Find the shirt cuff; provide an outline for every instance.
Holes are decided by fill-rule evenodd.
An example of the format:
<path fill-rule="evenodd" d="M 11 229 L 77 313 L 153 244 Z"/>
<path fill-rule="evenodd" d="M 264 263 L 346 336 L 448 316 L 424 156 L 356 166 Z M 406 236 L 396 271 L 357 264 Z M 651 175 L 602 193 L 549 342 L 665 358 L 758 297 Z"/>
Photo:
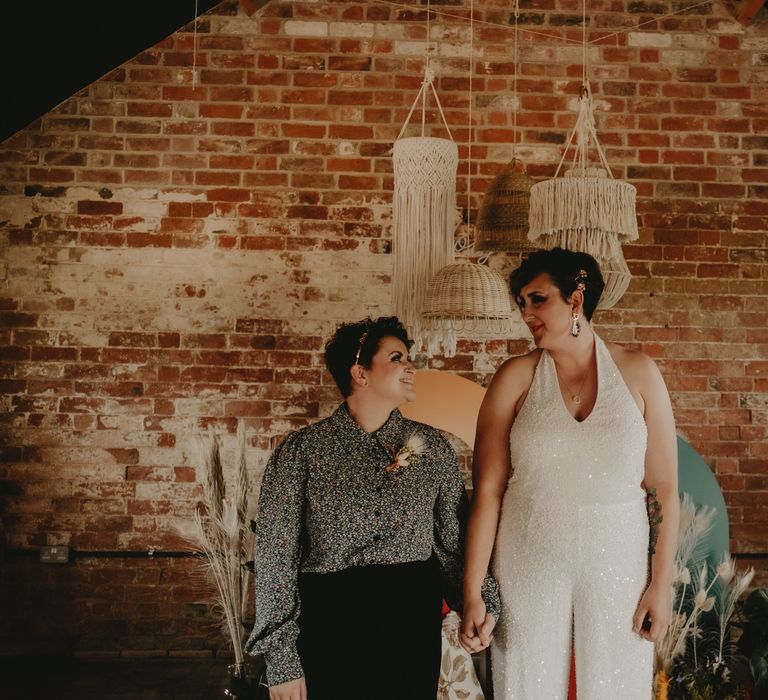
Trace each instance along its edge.
<path fill-rule="evenodd" d="M 494 616 L 495 620 L 498 622 L 501 611 L 501 602 L 497 582 L 489 573 L 485 578 L 481 587 L 481 595 L 486 606 L 486 612 Z"/>
<path fill-rule="evenodd" d="M 264 657 L 266 665 L 266 680 L 269 687 L 288 682 L 303 677 L 304 673 L 300 658 L 296 649 L 295 644 L 289 644 L 282 647 L 264 652 Z"/>

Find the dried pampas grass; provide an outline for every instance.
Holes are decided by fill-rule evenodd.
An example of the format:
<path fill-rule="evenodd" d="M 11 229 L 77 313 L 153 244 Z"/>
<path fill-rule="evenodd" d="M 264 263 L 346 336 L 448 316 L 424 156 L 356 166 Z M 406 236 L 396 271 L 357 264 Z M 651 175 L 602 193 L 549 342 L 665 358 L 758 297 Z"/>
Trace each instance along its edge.
<path fill-rule="evenodd" d="M 738 600 L 752 581 L 755 571 L 737 572 L 734 559 L 726 555 L 712 573 L 706 560 L 705 539 L 711 528 L 716 510 L 707 506 L 696 507 L 688 493 L 681 497 L 680 528 L 674 566 L 673 593 L 673 607 L 670 624 L 664 636 L 655 646 L 654 699 L 659 700 L 666 699 L 670 682 L 680 671 L 680 662 L 693 663 L 693 672 L 699 672 L 705 668 L 719 669 L 720 677 L 729 676 L 732 661 L 729 644 L 732 617 Z M 703 633 L 701 626 L 702 615 L 713 611 L 717 618 L 717 639 Z"/>
<path fill-rule="evenodd" d="M 218 597 L 213 608 L 221 619 L 222 628 L 229 638 L 232 645 L 237 666 L 241 669 L 244 662 L 244 645 L 246 634 L 244 623 L 250 588 L 253 564 L 250 560 L 254 544 L 252 519 L 254 512 L 253 493 L 247 471 L 245 454 L 246 440 L 244 424 L 241 420 L 238 425 L 235 470 L 228 493 L 221 456 L 220 437 L 210 433 L 198 446 L 199 459 L 203 469 L 203 499 L 196 510 L 193 530 L 182 533 L 186 540 L 200 556 L 206 581 L 214 587 Z"/>

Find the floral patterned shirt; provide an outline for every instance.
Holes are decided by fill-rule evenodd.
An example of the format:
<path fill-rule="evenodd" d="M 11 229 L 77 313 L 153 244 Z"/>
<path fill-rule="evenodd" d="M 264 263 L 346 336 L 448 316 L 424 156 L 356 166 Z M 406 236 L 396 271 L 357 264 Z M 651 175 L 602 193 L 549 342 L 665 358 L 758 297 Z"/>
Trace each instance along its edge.
<path fill-rule="evenodd" d="M 304 676 L 296 645 L 299 613 L 298 576 L 300 572 L 328 573 L 355 566 L 423 561 L 435 553 L 443 575 L 445 598 L 452 608 L 460 609 L 463 575 L 463 542 L 467 511 L 467 500 L 456 456 L 446 439 L 433 427 L 406 419 L 395 409 L 382 427 L 369 435 L 356 423 L 343 403 L 330 417 L 289 435 L 269 459 L 262 484 L 256 530 L 256 621 L 245 649 L 251 654 L 264 653 L 267 669 L 267 683 L 272 686 Z M 426 442 L 424 452 L 396 471 L 387 471 L 395 455 L 415 432 Z M 489 612 L 498 618 L 500 607 L 497 584 L 487 575 L 482 590 Z"/>

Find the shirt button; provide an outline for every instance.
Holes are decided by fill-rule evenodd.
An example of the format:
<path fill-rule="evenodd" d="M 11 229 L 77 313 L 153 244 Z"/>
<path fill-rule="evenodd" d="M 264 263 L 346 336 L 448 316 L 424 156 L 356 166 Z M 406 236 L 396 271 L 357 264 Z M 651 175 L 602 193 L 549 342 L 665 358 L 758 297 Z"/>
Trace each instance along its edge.
<path fill-rule="evenodd" d="M 382 487 L 378 487 L 375 489 L 376 493 L 381 493 L 382 491 Z"/>
<path fill-rule="evenodd" d="M 373 536 L 373 540 L 376 541 L 378 541 L 380 539 L 380 535 L 378 534 L 377 534 Z"/>
<path fill-rule="evenodd" d="M 374 513 L 375 516 L 377 517 L 381 516 L 381 512 L 378 510 L 377 509 Z"/>

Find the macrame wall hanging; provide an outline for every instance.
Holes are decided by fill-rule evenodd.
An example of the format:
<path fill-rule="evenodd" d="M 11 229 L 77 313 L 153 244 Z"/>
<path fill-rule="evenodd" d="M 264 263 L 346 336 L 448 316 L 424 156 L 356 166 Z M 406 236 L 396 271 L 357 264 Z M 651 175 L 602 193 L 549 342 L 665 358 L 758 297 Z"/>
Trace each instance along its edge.
<path fill-rule="evenodd" d="M 532 186 L 529 217 L 529 239 L 543 248 L 561 247 L 591 254 L 600 264 L 606 283 L 598 308 L 609 308 L 617 303 L 628 287 L 631 277 L 620 246 L 624 242 L 634 240 L 638 237 L 635 201 L 637 189 L 629 183 L 614 178 L 596 133 L 591 91 L 586 76 L 586 14 L 584 2 L 582 15 L 583 25 L 583 81 L 577 119 L 553 179 L 538 182 Z M 573 162 L 562 178 L 558 177 L 568 151 L 574 142 Z M 589 160 L 590 143 L 597 152 L 601 167 L 591 167 Z"/>
<path fill-rule="evenodd" d="M 422 326 L 427 343 L 427 349 L 430 354 L 441 352 L 449 357 L 455 356 L 458 333 L 473 338 L 495 337 L 508 337 L 512 324 L 512 311 L 511 298 L 504 279 L 487 265 L 464 260 L 444 266 L 430 281 L 422 309 Z M 474 70 L 474 50 L 473 33 L 474 5 L 470 1 L 470 50 L 467 177 L 467 199 L 466 214 L 468 238 L 457 243 L 459 251 L 471 251 L 473 232 L 471 221 L 471 197 L 473 126 L 472 107 L 473 103 L 472 78 Z"/>
<path fill-rule="evenodd" d="M 424 80 L 393 148 L 394 188 L 393 203 L 394 301 L 395 313 L 407 327 L 417 349 L 421 348 L 424 342 L 420 314 L 429 280 L 442 267 L 453 262 L 458 149 L 453 140 L 424 136 L 427 94 L 431 90 L 450 138 L 451 133 L 433 84 L 434 76 L 427 57 Z M 420 97 L 422 102 L 422 136 L 402 138 L 406 128 Z"/>
<path fill-rule="evenodd" d="M 636 191 L 634 186 L 624 181 L 614 179 L 596 135 L 589 88 L 585 85 L 580 99 L 578 118 L 565 152 L 576 136 L 577 140 L 572 168 L 566 171 L 564 177 L 558 177 L 565 155 L 561 160 L 554 178 L 536 183 L 532 186 L 529 219 L 529 239 L 542 248 L 560 247 L 590 253 L 600 264 L 606 283 L 598 308 L 609 308 L 616 304 L 627 289 L 631 277 L 622 252 L 621 243 L 636 239 L 638 235 L 635 205 Z M 588 145 L 591 140 L 594 144 L 599 155 L 602 168 L 588 167 Z"/>
<path fill-rule="evenodd" d="M 530 191 L 534 181 L 526 173 L 523 161 L 518 158 L 516 153 L 517 135 L 517 75 L 519 71 L 518 32 L 519 8 L 519 0 L 514 1 L 514 34 L 513 47 L 515 72 L 513 78 L 513 105 L 512 160 L 492 181 L 482 201 L 477 217 L 476 226 L 477 238 L 476 249 L 483 251 L 521 252 L 531 250 L 537 247 L 528 239 Z"/>

